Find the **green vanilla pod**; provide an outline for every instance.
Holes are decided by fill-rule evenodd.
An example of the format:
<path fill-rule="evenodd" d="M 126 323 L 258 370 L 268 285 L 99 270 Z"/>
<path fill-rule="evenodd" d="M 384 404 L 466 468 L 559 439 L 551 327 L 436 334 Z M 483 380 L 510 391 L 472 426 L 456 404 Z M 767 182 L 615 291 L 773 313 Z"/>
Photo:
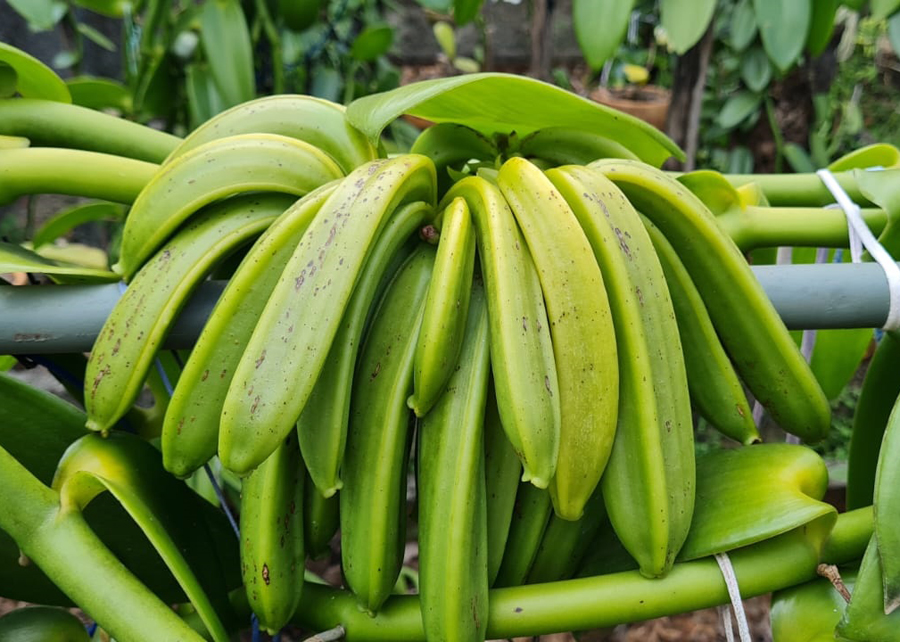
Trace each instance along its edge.
<path fill-rule="evenodd" d="M 485 639 L 488 605 L 488 532 L 483 440 L 485 405 L 490 374 L 488 317 L 482 283 L 476 281 L 471 287 L 471 297 L 458 365 L 433 409 L 421 419 L 418 426 L 417 467 L 419 566 L 419 589 L 424 627 L 429 640 L 466 641 L 480 642 Z"/>
<path fill-rule="evenodd" d="M 414 352 L 425 297 L 433 266 L 435 249 L 421 244 L 400 269 L 388 288 L 376 312 L 364 343 L 354 380 L 348 436 L 343 468 L 344 485 L 340 492 L 340 512 L 342 568 L 346 583 L 357 597 L 360 608 L 372 613 L 377 612 L 392 591 L 400 572 L 405 542 L 406 506 L 406 473 L 411 441 L 410 412 L 406 402 L 411 390 Z"/>

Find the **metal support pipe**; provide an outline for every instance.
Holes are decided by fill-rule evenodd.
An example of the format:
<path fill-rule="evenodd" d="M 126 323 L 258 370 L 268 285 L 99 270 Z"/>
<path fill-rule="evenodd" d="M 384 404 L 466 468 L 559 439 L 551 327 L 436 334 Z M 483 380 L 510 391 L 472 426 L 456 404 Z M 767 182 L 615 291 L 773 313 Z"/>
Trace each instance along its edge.
<path fill-rule="evenodd" d="M 838 264 L 759 266 L 752 269 L 789 329 L 802 329 L 881 327 L 887 318 L 889 303 L 887 280 L 881 267 L 874 263 Z M 105 285 L 0 287 L 0 354 L 33 354 L 85 352 L 90 350 L 105 320 L 120 296 L 118 284 Z M 167 339 L 165 347 L 179 349 L 191 347 L 225 286 L 225 280 L 203 283 L 181 313 Z"/>

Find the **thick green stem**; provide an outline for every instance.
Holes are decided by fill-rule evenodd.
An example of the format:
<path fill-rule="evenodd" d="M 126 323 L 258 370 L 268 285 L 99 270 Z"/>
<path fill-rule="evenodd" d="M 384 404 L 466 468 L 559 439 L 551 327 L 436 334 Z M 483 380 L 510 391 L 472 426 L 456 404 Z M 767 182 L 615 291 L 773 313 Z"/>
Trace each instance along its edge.
<path fill-rule="evenodd" d="M 841 514 L 823 548 L 822 561 L 826 563 L 838 565 L 860 559 L 874 531 L 874 518 L 872 505 Z"/>
<path fill-rule="evenodd" d="M 116 638 L 137 642 L 162 640 L 199 642 L 203 639 L 195 633 L 166 605 L 133 576 L 96 536 L 78 511 L 60 511 L 58 494 L 42 484 L 4 449 L 0 449 L 0 528 L 8 533 L 20 546 L 24 554 L 41 568 L 48 577 L 76 603 Z"/>
<path fill-rule="evenodd" d="M 28 138 L 34 146 L 66 147 L 99 152 L 160 164 L 181 142 L 180 138 L 167 133 L 101 112 L 74 105 L 51 101 L 26 99 L 0 100 L 0 135 L 19 136 Z"/>
<path fill-rule="evenodd" d="M 749 207 L 744 210 L 734 209 L 717 217 L 718 222 L 743 252 L 762 247 L 794 246 L 807 247 L 848 247 L 848 230 L 846 217 L 842 210 L 807 207 Z M 887 225 L 888 215 L 883 209 L 865 209 L 860 211 L 864 220 L 877 237 Z"/>
<path fill-rule="evenodd" d="M 720 570 L 712 558 L 678 564 L 664 579 L 646 579 L 635 571 L 560 582 L 491 590 L 487 633 L 488 639 L 605 627 L 728 603 L 729 598 Z M 414 597 L 391 597 L 375 618 L 359 611 L 355 599 L 349 592 L 308 583 L 304 588 L 304 598 L 294 621 L 314 629 L 327 630 L 341 623 L 347 631 L 346 640 L 418 642 L 424 639 L 418 599 Z M 820 555 L 816 540 L 801 528 L 730 554 L 743 597 L 751 597 L 804 582 L 815 577 Z M 860 528 L 841 525 L 843 517 L 837 521 L 842 534 L 841 555 L 861 555 L 866 544 L 856 545 L 856 538 L 850 535 Z"/>
<path fill-rule="evenodd" d="M 801 207 L 825 206 L 834 202 L 834 198 L 816 174 L 732 174 L 723 177 L 736 187 L 749 183 L 757 183 L 772 206 Z M 874 205 L 860 191 L 852 172 L 836 172 L 834 176 L 853 201 L 862 207 Z"/>
<path fill-rule="evenodd" d="M 23 195 L 47 193 L 80 196 L 130 204 L 158 170 L 159 166 L 155 164 L 111 155 L 85 151 L 54 148 L 27 148 L 0 151 L 0 205 L 6 204 Z"/>

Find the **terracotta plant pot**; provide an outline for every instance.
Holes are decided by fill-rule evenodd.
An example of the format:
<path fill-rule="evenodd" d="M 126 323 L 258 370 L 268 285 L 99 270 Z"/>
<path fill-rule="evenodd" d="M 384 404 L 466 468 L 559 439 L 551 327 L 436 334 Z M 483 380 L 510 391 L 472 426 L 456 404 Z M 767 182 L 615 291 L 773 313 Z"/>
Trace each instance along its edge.
<path fill-rule="evenodd" d="M 634 116 L 652 125 L 661 131 L 665 131 L 667 114 L 671 100 L 671 90 L 651 85 L 647 86 L 631 86 L 619 89 L 610 89 L 603 87 L 599 87 L 590 92 L 590 98 L 599 103 L 619 110 Z"/>

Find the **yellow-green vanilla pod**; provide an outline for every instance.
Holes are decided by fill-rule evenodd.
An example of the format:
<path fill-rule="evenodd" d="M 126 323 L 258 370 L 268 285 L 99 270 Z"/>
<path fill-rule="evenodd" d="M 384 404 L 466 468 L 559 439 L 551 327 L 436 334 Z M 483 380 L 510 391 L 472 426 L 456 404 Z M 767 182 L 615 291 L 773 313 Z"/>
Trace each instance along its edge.
<path fill-rule="evenodd" d="M 622 144 L 612 139 L 587 131 L 558 126 L 540 129 L 522 139 L 517 150 L 523 157 L 533 159 L 536 164 L 542 162 L 550 167 L 574 164 L 583 165 L 602 158 L 617 158 L 638 160 L 637 156 Z"/>
<path fill-rule="evenodd" d="M 601 488 L 597 487 L 586 505 L 582 517 L 576 521 L 563 520 L 556 515 L 551 515 L 550 520 L 543 534 L 540 545 L 526 580 L 528 584 L 560 581 L 571 578 L 579 568 L 586 554 L 593 546 L 598 533 L 603 526 L 610 528 L 606 515 Z"/>
<path fill-rule="evenodd" d="M 468 162 L 473 160 L 485 162 L 494 160 L 499 153 L 495 144 L 485 136 L 472 128 L 454 123 L 437 123 L 423 131 L 416 139 L 410 152 L 424 155 L 432 160 L 436 169 L 439 195 L 443 195 L 455 182 L 449 171 L 461 171 Z"/>
<path fill-rule="evenodd" d="M 417 469 L 419 565 L 419 590 L 424 628 L 428 640 L 455 642 L 484 641 L 486 632 L 488 607 L 488 543 L 483 438 L 485 407 L 490 370 L 489 351 L 489 327 L 483 287 L 477 280 L 472 286 L 471 297 L 458 365 L 435 406 L 418 424 Z"/>
<path fill-rule="evenodd" d="M 241 565 L 243 579 L 249 605 L 259 619 L 260 627 L 274 634 L 287 624 L 297 607 L 301 598 L 305 560 L 304 533 L 304 485 L 305 473 L 295 434 L 291 434 L 256 470 L 241 481 Z"/>
<path fill-rule="evenodd" d="M 377 309 L 364 343 L 355 375 L 351 401 L 350 422 L 342 474 L 344 485 L 340 492 L 340 512 L 342 567 L 346 583 L 356 596 L 361 609 L 375 613 L 391 593 L 402 565 L 406 526 L 406 475 L 411 439 L 411 413 L 406 402 L 411 390 L 414 354 L 423 305 L 433 268 L 435 249 L 422 244 L 402 266 L 390 285 Z"/>
<path fill-rule="evenodd" d="M 500 188 L 519 224 L 538 272 L 547 309 L 559 387 L 560 427 L 560 446 L 556 474 L 549 486 L 556 514 L 565 519 L 578 520 L 584 507 L 600 480 L 613 447 L 619 404 L 619 366 L 613 317 L 600 268 L 578 219 L 552 182 L 534 165 L 522 158 L 511 158 L 501 167 L 498 178 Z"/>
<path fill-rule="evenodd" d="M 875 533 L 882 568 L 884 595 L 884 612 L 891 615 L 900 605 L 900 402 L 898 402 L 891 413 L 884 434 L 879 455 L 874 490 L 874 509 Z"/>
<path fill-rule="evenodd" d="M 219 454 L 224 465 L 238 474 L 246 474 L 265 459 L 295 425 L 323 366 L 351 295 L 373 243 L 389 218 L 399 207 L 415 202 L 435 203 L 434 167 L 426 157 L 405 154 L 389 160 L 374 161 L 357 169 L 339 184 L 304 235 L 284 270 L 259 318 L 232 380 L 222 410 L 219 439 Z"/>
<path fill-rule="evenodd" d="M 850 602 L 847 606 L 842 617 L 835 630 L 835 638 L 843 642 L 900 642 L 900 611 L 895 610 L 889 615 L 884 611 L 885 599 L 882 560 L 877 541 L 877 534 L 872 537 L 864 555 L 854 584 Z"/>
<path fill-rule="evenodd" d="M 638 215 L 623 193 L 605 176 L 587 168 L 569 165 L 546 173 L 574 211 L 605 274 L 619 349 L 620 396 L 618 426 L 607 469 L 601 482 L 607 513 L 619 538 L 639 564 L 642 573 L 652 578 L 667 574 L 688 532 L 694 505 L 695 475 L 692 418 L 684 359 L 675 315 L 663 271 L 650 239 Z"/>
<path fill-rule="evenodd" d="M 409 401 L 410 406 L 418 417 L 424 417 L 437 401 L 454 371 L 462 348 L 474 271 L 475 253 L 475 234 L 468 206 L 463 198 L 455 198 L 441 214 L 441 226 L 434 272 L 426 300 L 421 330 L 416 350 L 414 374 L 414 392 Z"/>
<path fill-rule="evenodd" d="M 486 496 L 488 528 L 488 553 L 489 583 L 493 585 L 499 571 L 509 533 L 519 482 L 522 472 L 522 466 L 502 426 L 493 385 L 490 385 L 485 413 L 484 439 Z"/>
<path fill-rule="evenodd" d="M 345 118 L 345 106 L 315 97 L 303 95 L 274 95 L 246 102 L 218 114 L 193 131 L 166 159 L 166 164 L 196 148 L 214 140 L 244 134 L 273 134 L 297 139 L 318 148 L 330 156 L 340 167 L 345 174 L 378 157 L 377 151 L 368 141 L 364 135 L 353 127 Z"/>
<path fill-rule="evenodd" d="M 494 387 L 502 425 L 512 446 L 523 465 L 523 480 L 546 489 L 556 470 L 559 450 L 560 428 L 559 388 L 547 315 L 538 274 L 513 214 L 498 187 L 480 177 L 470 177 L 458 182 L 443 199 L 440 207 L 445 207 L 458 196 L 465 199 L 475 223 L 476 245 L 485 286 L 491 330 L 491 356 Z"/>
<path fill-rule="evenodd" d="M 846 501 L 848 510 L 872 505 L 873 495 L 878 460 L 884 433 L 892 410 L 900 394 L 900 379 L 897 375 L 897 365 L 900 360 L 900 335 L 896 331 L 884 333 L 869 363 L 854 415 L 848 458 Z"/>
<path fill-rule="evenodd" d="M 510 587 L 524 584 L 538 553 L 543 536 L 553 510 L 550 494 L 547 489 L 541 489 L 522 481 L 519 485 L 508 536 L 499 571 L 493 585 L 499 587 Z"/>
<path fill-rule="evenodd" d="M 167 409 L 162 430 L 161 447 L 165 468 L 177 476 L 186 477 L 216 454 L 221 411 L 234 371 L 256 325 L 257 320 L 297 243 L 336 185 L 330 184 L 310 193 L 285 210 L 256 242 L 229 281 L 199 336 L 176 385 Z"/>
<path fill-rule="evenodd" d="M 218 262 L 238 247 L 263 232 L 290 204 L 290 200 L 281 195 L 247 195 L 212 206 L 173 238 L 140 270 L 107 319 L 94 344 L 85 374 L 85 406 L 88 416 L 87 427 L 92 430 L 107 431 L 128 411 L 139 394 L 158 350 L 180 310 L 193 290 Z"/>
<path fill-rule="evenodd" d="M 656 169 L 633 161 L 604 160 L 592 163 L 591 167 L 607 175 L 625 194 L 632 203 L 659 228 L 678 253 L 703 298 L 718 333 L 737 370 L 754 395 L 783 429 L 806 440 L 814 441 L 823 438 L 830 426 L 830 406 L 808 365 L 741 253 L 700 200 L 677 181 Z"/>
<path fill-rule="evenodd" d="M 760 441 L 760 436 L 752 415 L 752 410 L 741 382 L 717 335 L 702 298 L 686 269 L 671 245 L 654 224 L 644 217 L 644 222 L 662 266 L 674 308 L 683 350 L 690 395 L 700 414 L 722 433 L 744 445 L 749 445 Z"/>
<path fill-rule="evenodd" d="M 714 451 L 697 459 L 697 490 L 696 505 L 690 531 L 679 556 L 679 560 L 691 560 L 731 550 L 771 538 L 779 534 L 802 527 L 809 531 L 828 533 L 835 522 L 836 509 L 821 501 L 827 488 L 828 476 L 824 462 L 815 452 L 805 446 L 774 443 Z"/>
<path fill-rule="evenodd" d="M 409 254 L 407 246 L 417 231 L 433 214 L 432 206 L 422 201 L 399 208 L 387 222 L 366 259 L 320 374 L 297 423 L 300 447 L 309 473 L 315 485 L 326 498 L 341 488 L 340 469 L 344 454 L 354 371 L 366 321 L 379 288 L 395 261 Z"/>
<path fill-rule="evenodd" d="M 140 193 L 127 217 L 123 231 L 119 262 L 114 268 L 128 282 L 141 266 L 183 222 L 204 206 L 224 198 L 249 192 L 275 192 L 299 197 L 328 182 L 343 176 L 341 170 L 324 152 L 306 143 L 282 136 L 263 134 L 246 134 L 212 141 L 163 166 Z"/>
<path fill-rule="evenodd" d="M 312 482 L 311 478 L 307 478 L 304 487 L 304 542 L 308 556 L 312 559 L 320 559 L 330 556 L 331 552 L 330 542 L 339 528 L 339 495 L 336 493 L 326 499 Z"/>

